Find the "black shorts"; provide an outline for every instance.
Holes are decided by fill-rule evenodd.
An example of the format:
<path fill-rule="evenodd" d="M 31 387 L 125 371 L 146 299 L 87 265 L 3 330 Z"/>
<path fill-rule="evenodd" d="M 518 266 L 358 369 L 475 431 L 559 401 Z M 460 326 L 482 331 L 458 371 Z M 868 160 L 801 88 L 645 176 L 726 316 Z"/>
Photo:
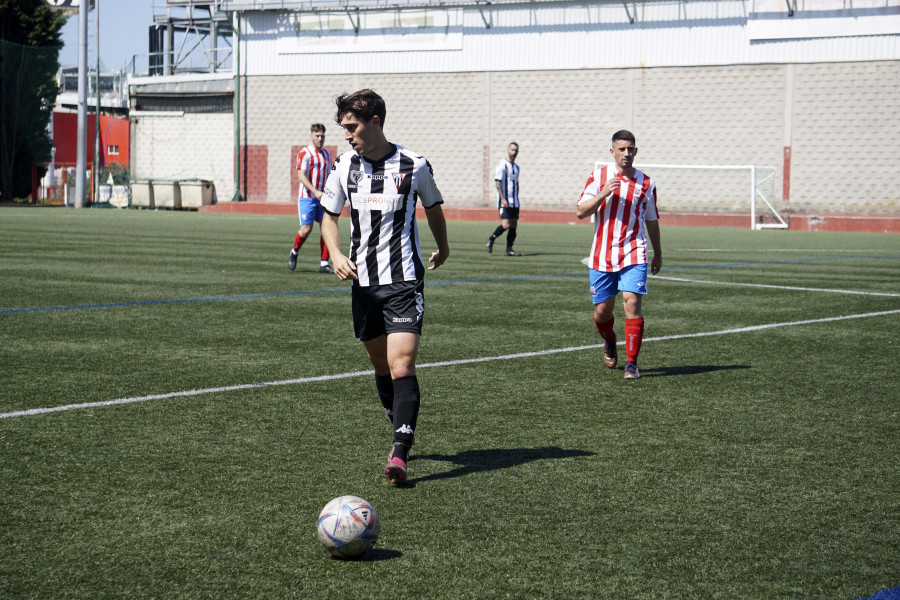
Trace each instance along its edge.
<path fill-rule="evenodd" d="M 514 220 L 518 220 L 519 216 L 519 207 L 502 207 L 502 205 L 499 209 L 499 215 L 501 219 Z"/>
<path fill-rule="evenodd" d="M 364 287 L 354 284 L 351 290 L 352 308 L 355 336 L 363 342 L 371 340 L 383 335 L 398 332 L 411 332 L 421 335 L 424 312 L 424 280 Z"/>

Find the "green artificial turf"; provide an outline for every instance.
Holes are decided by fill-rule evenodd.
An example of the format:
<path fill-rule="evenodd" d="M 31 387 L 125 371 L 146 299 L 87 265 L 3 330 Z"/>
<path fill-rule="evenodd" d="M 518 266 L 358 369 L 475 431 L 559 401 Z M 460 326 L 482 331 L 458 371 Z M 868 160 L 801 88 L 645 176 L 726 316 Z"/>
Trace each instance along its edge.
<path fill-rule="evenodd" d="M 591 227 L 520 223 L 516 258 L 483 250 L 494 223 L 450 223 L 451 258 L 427 277 L 425 330 L 418 358 L 422 403 L 408 486 L 393 488 L 381 474 L 391 437 L 361 345 L 353 338 L 348 285 L 318 271 L 318 244 L 302 249 L 297 271 L 286 268 L 296 218 L 89 209 L 7 208 L 0 215 L 0 598 L 858 598 L 900 585 L 900 399 L 896 369 L 900 336 L 900 237 L 887 235 L 669 228 L 662 222 L 665 269 L 648 283 L 640 381 L 624 381 L 621 370 L 603 367 L 584 267 Z M 381 520 L 381 539 L 360 561 L 329 559 L 315 537 L 316 516 L 328 500 L 348 493 L 372 502 Z M 434 250 L 425 222 L 421 222 L 423 254 Z M 616 315 L 620 341 L 625 318 L 619 305 Z"/>

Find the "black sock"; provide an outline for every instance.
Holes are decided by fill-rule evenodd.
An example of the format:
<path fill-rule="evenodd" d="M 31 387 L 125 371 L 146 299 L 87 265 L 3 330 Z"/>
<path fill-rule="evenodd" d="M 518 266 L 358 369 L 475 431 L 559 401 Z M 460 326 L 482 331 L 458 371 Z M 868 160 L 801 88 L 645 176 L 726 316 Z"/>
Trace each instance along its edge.
<path fill-rule="evenodd" d="M 376 387 L 378 392 L 379 397 L 389 420 L 393 423 L 393 415 L 394 389 L 392 380 L 390 374 L 386 375 L 381 375 L 375 374 Z"/>
<path fill-rule="evenodd" d="M 506 231 L 503 227 L 502 225 L 499 225 L 490 237 L 491 241 L 496 239 Z"/>
<path fill-rule="evenodd" d="M 405 445 L 407 454 L 412 444 L 420 403 L 420 393 L 417 378 L 413 375 L 393 380 L 394 397 L 393 412 L 394 438 L 395 448 L 397 443 Z"/>
<path fill-rule="evenodd" d="M 395 442 L 393 448 L 393 457 L 397 457 L 407 463 L 409 459 L 410 448 L 406 444 L 399 442 Z"/>
<path fill-rule="evenodd" d="M 513 245 L 516 238 L 517 232 L 516 228 L 510 228 L 507 237 L 507 249 L 512 250 Z"/>

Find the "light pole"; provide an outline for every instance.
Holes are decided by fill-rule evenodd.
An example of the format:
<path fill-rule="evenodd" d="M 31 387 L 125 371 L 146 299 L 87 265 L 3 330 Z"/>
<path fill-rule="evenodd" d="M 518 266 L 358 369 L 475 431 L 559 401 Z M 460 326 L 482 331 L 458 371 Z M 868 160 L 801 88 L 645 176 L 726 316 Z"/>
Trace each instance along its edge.
<path fill-rule="evenodd" d="M 95 117 L 95 136 L 94 153 L 92 165 L 93 185 L 93 198 L 98 200 L 100 180 L 98 171 L 100 160 L 100 118 L 101 110 L 100 87 L 100 55 L 99 50 L 100 46 L 99 9 L 99 0 L 94 0 L 95 20 L 95 50 L 96 58 L 95 85 L 96 114 Z"/>

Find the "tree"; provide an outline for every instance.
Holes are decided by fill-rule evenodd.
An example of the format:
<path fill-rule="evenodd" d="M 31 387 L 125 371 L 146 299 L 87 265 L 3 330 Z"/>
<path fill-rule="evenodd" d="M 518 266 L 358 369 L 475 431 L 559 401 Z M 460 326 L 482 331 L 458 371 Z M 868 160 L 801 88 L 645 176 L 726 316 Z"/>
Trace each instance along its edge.
<path fill-rule="evenodd" d="M 52 144 L 47 129 L 58 90 L 55 78 L 59 67 L 58 57 L 62 45 L 61 30 L 66 20 L 65 15 L 53 9 L 46 0 L 0 0 L 0 198 L 8 200 L 29 195 L 31 187 L 32 163 L 40 164 L 50 160 Z M 39 176 L 47 169 L 40 165 Z"/>

